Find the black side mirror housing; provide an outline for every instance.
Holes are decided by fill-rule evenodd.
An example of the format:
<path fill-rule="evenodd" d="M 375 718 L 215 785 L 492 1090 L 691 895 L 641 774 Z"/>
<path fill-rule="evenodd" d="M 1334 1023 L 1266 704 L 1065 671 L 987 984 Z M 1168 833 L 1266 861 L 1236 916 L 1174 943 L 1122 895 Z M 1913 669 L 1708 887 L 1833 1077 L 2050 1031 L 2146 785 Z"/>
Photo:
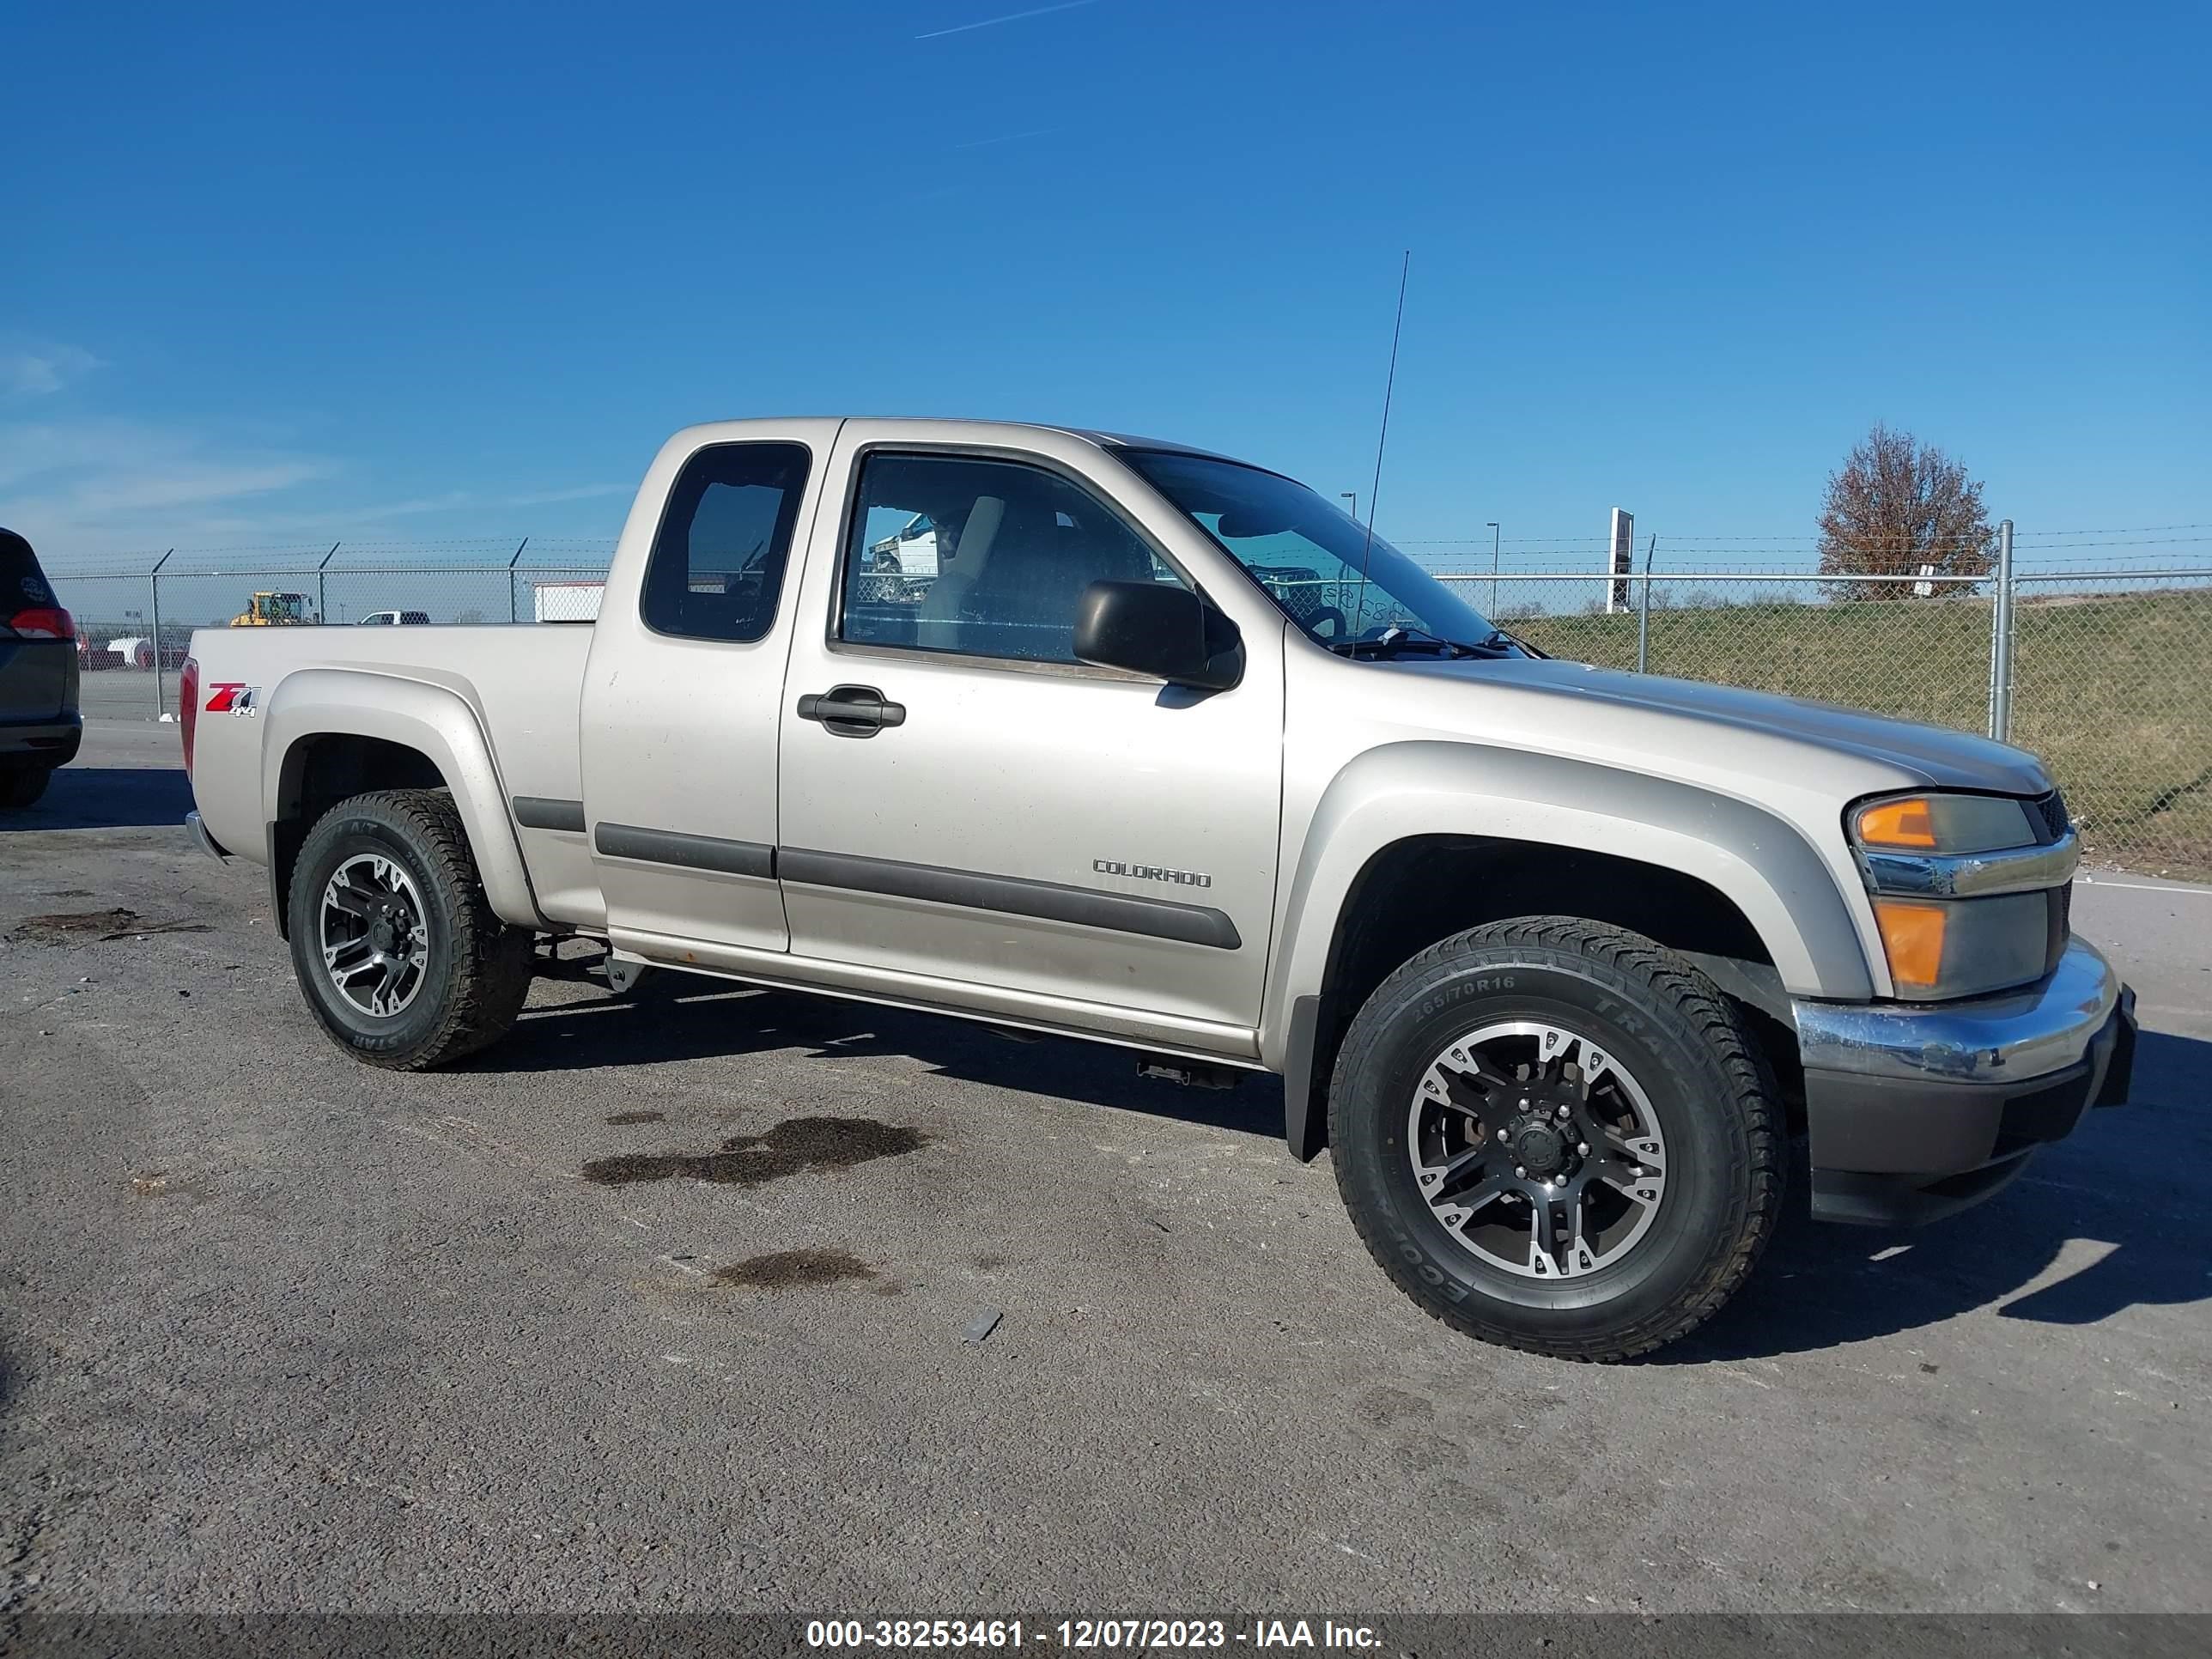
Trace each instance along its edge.
<path fill-rule="evenodd" d="M 1228 690 L 1241 681 L 1246 655 L 1235 623 L 1200 596 L 1181 586 L 1158 581 L 1099 580 L 1089 584 L 1078 604 L 1073 652 L 1083 662 L 1154 677 L 1176 685 L 1209 690 Z"/>

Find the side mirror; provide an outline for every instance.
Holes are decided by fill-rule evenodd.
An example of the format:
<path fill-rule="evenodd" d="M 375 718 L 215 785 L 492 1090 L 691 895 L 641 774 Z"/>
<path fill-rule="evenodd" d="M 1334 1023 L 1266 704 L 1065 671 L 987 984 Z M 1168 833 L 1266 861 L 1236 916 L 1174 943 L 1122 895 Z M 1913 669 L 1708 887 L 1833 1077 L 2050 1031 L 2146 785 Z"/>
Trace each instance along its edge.
<path fill-rule="evenodd" d="M 1237 628 L 1229 617 L 1190 590 L 1163 581 L 1099 581 L 1090 583 L 1078 604 L 1073 651 L 1080 661 L 1158 678 L 1173 684 L 1209 690 L 1228 690 L 1241 681 L 1245 655 Z"/>

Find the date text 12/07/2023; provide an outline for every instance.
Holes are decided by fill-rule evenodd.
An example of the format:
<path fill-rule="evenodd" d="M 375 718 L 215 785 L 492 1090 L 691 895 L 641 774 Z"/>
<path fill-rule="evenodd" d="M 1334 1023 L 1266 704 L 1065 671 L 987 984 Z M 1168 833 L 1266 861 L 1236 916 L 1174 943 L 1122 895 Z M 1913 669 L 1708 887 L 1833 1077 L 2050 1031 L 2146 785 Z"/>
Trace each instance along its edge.
<path fill-rule="evenodd" d="M 1224 1620 L 1109 1619 L 1067 1620 L 1042 1626 L 1017 1620 L 883 1620 L 836 1619 L 809 1621 L 805 1635 L 808 1647 L 821 1649 L 971 1648 L 1018 1650 L 1028 1644 L 1052 1644 L 1072 1650 L 1121 1650 L 1219 1649 L 1238 1646 L 1263 1650 L 1324 1649 L 1358 1651 L 1380 1647 L 1384 1638 L 1374 1626 L 1331 1620 L 1264 1618 L 1233 1623 Z"/>

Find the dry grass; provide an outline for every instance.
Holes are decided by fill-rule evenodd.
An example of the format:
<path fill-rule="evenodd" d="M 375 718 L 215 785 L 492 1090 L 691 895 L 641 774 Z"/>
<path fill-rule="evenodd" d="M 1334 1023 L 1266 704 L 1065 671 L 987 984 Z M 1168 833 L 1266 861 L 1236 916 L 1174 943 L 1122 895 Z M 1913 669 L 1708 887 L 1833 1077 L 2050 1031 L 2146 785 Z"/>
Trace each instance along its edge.
<path fill-rule="evenodd" d="M 2212 878 L 2212 589 L 2188 588 L 2122 596 L 2075 595 L 2028 600 L 2016 607 L 2012 741 L 2040 755 L 2062 787 L 2092 862 L 2191 880 Z M 1985 599 L 1832 605 L 1764 604 L 1654 611 L 1650 622 L 1650 667 L 1654 672 L 1851 704 L 1890 715 L 1977 732 L 1986 730 L 1990 607 Z M 1548 652 L 1630 669 L 1637 653 L 1634 616 L 1569 616 L 1519 617 L 1510 625 Z"/>

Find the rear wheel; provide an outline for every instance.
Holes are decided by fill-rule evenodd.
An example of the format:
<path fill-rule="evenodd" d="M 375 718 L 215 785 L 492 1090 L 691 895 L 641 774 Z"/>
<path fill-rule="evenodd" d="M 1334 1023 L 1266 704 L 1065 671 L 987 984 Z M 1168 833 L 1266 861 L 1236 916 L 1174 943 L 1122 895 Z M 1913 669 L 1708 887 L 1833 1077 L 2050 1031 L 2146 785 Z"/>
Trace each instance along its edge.
<path fill-rule="evenodd" d="M 0 769 L 0 809 L 26 808 L 33 805 L 43 797 L 52 779 L 53 769 L 44 765 Z"/>
<path fill-rule="evenodd" d="M 1550 917 L 1492 923 L 1433 945 L 1389 976 L 1358 1014 L 1340 1052 L 1332 1084 L 1330 1142 L 1342 1192 L 1361 1237 L 1391 1279 L 1437 1319 L 1484 1340 L 1566 1358 L 1617 1361 L 1680 1337 L 1719 1308 L 1747 1275 L 1774 1223 L 1782 1194 L 1784 1120 L 1764 1060 L 1732 1004 L 1682 959 L 1642 936 L 1577 919 Z"/>
<path fill-rule="evenodd" d="M 360 795 L 333 807 L 309 834 L 295 866 L 288 898 L 288 923 L 295 972 L 308 1005 L 331 1038 L 368 1065 L 422 1071 L 459 1059 L 503 1036 L 520 1011 L 532 977 L 532 932 L 506 925 L 493 910 L 483 890 L 458 812 L 447 790 L 404 790 Z"/>

